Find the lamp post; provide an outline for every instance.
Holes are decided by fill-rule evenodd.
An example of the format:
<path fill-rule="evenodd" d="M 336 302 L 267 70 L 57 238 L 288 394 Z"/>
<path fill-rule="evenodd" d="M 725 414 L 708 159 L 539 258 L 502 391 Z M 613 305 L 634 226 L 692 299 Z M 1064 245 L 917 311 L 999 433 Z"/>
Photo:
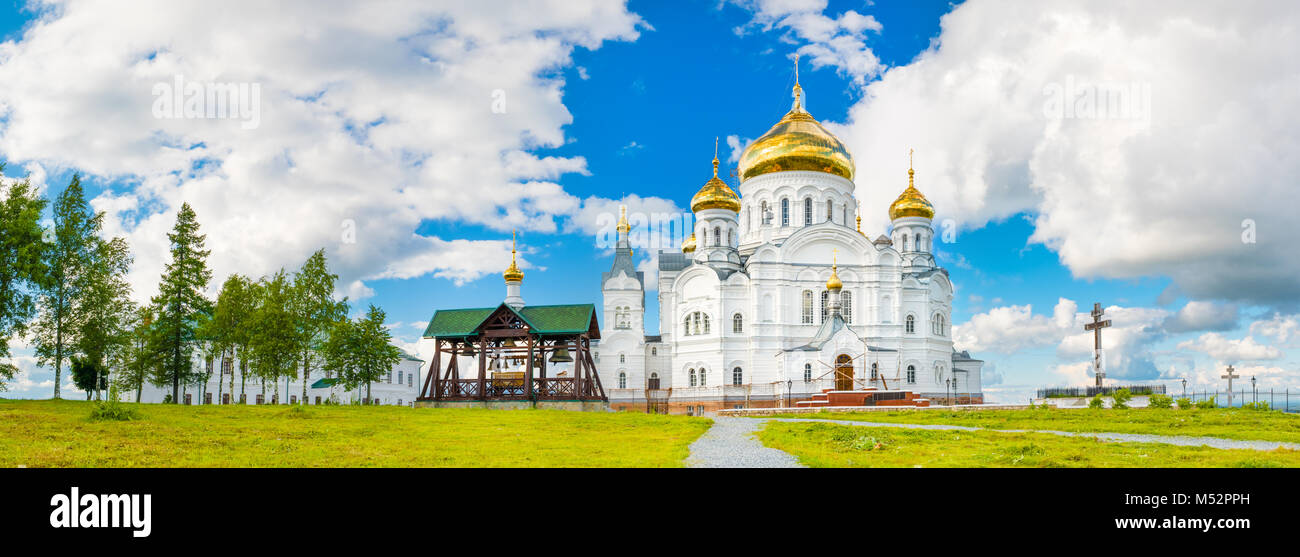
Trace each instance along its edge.
<path fill-rule="evenodd" d="M 1183 398 L 1186 398 L 1187 394 L 1186 389 L 1187 381 L 1184 377 L 1181 381 L 1182 385 L 1183 393 Z"/>
<path fill-rule="evenodd" d="M 1254 375 L 1251 379 L 1252 387 L 1252 401 L 1257 403 L 1257 398 L 1256 379 Z"/>
<path fill-rule="evenodd" d="M 789 408 L 791 407 L 792 387 L 792 379 L 787 378 L 787 403 L 786 407 Z"/>

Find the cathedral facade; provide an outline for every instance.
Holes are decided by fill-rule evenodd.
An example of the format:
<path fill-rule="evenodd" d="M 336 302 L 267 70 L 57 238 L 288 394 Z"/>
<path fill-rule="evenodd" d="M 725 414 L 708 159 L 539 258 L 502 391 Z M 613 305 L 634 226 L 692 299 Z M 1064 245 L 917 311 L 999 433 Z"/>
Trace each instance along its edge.
<path fill-rule="evenodd" d="M 691 201 L 695 230 L 678 251 L 658 253 L 658 285 L 648 285 L 634 263 L 626 217 L 620 218 L 614 262 L 602 276 L 603 314 L 596 364 L 613 408 L 697 414 L 732 408 L 786 407 L 828 390 L 908 390 L 937 403 L 981 403 L 981 362 L 953 349 L 951 323 L 954 286 L 934 258 L 934 208 L 915 186 L 914 171 L 909 169 L 908 186 L 889 208 L 890 229 L 874 238 L 862 232 L 854 195 L 854 162 L 846 147 L 803 109 L 801 86 L 795 83 L 793 108 L 770 130 L 747 147 L 741 157 L 739 195 L 718 177 L 718 157 L 713 159 L 713 174 Z M 657 291 L 659 335 L 645 334 L 646 290 Z"/>

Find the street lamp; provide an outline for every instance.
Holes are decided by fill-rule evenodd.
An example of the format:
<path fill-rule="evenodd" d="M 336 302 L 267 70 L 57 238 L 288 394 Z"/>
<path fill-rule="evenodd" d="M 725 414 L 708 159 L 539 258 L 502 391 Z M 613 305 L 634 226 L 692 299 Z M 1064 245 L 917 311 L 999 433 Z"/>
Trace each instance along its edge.
<path fill-rule="evenodd" d="M 1181 381 L 1182 385 L 1183 393 L 1183 397 L 1186 398 L 1187 394 L 1186 389 L 1187 381 L 1184 377 Z"/>
<path fill-rule="evenodd" d="M 1256 379 L 1253 375 L 1251 379 L 1252 387 L 1252 396 L 1253 402 L 1257 402 Z"/>
<path fill-rule="evenodd" d="M 792 379 L 787 378 L 787 408 L 791 408 L 792 384 Z"/>

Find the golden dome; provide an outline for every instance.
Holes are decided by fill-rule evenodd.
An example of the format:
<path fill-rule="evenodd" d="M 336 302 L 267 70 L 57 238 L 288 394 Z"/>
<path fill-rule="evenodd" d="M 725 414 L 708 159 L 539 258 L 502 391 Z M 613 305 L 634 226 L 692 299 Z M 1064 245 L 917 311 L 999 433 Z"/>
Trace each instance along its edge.
<path fill-rule="evenodd" d="M 719 160 L 716 155 L 713 161 L 713 176 L 699 191 L 692 199 L 691 208 L 693 212 L 709 209 L 724 209 L 739 213 L 741 206 L 740 198 L 727 184 L 718 177 Z"/>
<path fill-rule="evenodd" d="M 803 109 L 801 102 L 802 88 L 796 83 L 794 90 L 795 101 L 792 109 L 765 134 L 757 139 L 746 148 L 739 161 L 739 170 L 742 181 L 767 173 L 786 171 L 817 171 L 837 175 L 852 181 L 855 173 L 855 166 L 851 155 L 842 143 Z"/>
<path fill-rule="evenodd" d="M 842 282 L 837 273 L 837 262 L 833 262 L 832 274 L 826 284 L 828 290 L 836 291 L 841 290 L 843 286 Z"/>
<path fill-rule="evenodd" d="M 620 219 L 617 225 L 617 231 L 620 233 L 625 234 L 629 233 L 630 229 L 626 214 L 626 205 L 620 205 Z"/>
<path fill-rule="evenodd" d="M 682 249 L 683 253 L 693 253 L 696 248 L 696 238 L 694 232 L 682 243 Z"/>
<path fill-rule="evenodd" d="M 524 277 L 524 273 L 517 267 L 516 254 L 517 253 L 515 244 L 514 233 L 512 233 L 512 261 L 510 266 L 504 271 L 503 276 L 506 283 L 515 282 L 521 282 Z"/>
<path fill-rule="evenodd" d="M 914 170 L 909 167 L 909 187 L 890 205 L 889 214 L 891 220 L 907 217 L 919 217 L 929 219 L 933 219 L 935 212 L 933 206 L 914 185 Z"/>

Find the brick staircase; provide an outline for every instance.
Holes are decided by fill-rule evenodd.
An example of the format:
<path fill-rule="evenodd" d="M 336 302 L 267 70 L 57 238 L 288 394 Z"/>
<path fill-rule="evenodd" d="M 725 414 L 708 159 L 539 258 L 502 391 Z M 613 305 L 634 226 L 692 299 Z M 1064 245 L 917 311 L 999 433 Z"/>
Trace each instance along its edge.
<path fill-rule="evenodd" d="M 910 391 L 882 390 L 871 388 L 862 390 L 840 391 L 829 389 L 825 389 L 820 393 L 813 394 L 811 399 L 797 402 L 796 407 L 808 408 L 831 407 L 866 406 L 930 407 L 930 400 L 921 397 Z"/>

